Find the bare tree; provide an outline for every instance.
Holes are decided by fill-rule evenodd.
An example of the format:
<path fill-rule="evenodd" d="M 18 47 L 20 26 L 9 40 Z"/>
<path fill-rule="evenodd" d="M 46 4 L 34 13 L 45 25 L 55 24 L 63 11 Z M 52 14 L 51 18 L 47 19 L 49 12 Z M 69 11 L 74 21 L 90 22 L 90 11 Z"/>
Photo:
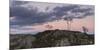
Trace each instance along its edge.
<path fill-rule="evenodd" d="M 71 25 L 73 18 L 71 17 L 67 17 L 63 19 L 67 21 L 67 30 L 70 30 L 71 29 Z"/>
<path fill-rule="evenodd" d="M 84 26 L 82 26 L 83 31 L 86 35 L 88 31 L 88 29 Z"/>

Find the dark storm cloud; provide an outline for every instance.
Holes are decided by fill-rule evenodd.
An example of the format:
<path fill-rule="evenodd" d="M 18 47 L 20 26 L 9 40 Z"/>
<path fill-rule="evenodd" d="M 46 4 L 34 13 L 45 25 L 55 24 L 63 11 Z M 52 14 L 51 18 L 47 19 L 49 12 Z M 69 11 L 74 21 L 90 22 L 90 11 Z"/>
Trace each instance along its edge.
<path fill-rule="evenodd" d="M 53 21 L 58 19 L 62 19 L 64 15 L 65 16 L 67 16 L 63 18 L 72 17 L 73 19 L 75 18 L 79 19 L 77 18 L 84 18 L 86 16 L 94 15 L 94 11 L 94 7 L 92 6 L 91 5 L 89 9 L 88 7 L 89 5 L 88 6 L 84 6 L 84 8 L 80 8 L 83 6 L 75 5 L 61 6 L 57 6 L 54 8 L 49 12 L 44 12 L 38 10 L 40 9 L 36 7 L 35 8 L 33 4 L 33 7 L 28 7 L 24 4 L 28 4 L 30 2 L 22 2 L 16 1 L 18 2 L 14 2 L 14 4 L 10 6 L 10 17 L 14 17 L 14 19 L 10 20 L 10 24 L 13 25 L 26 25 L 37 24 Z M 50 7 L 49 7 L 45 10 L 47 11 Z M 92 9 L 91 7 L 93 7 Z M 68 13 L 69 12 L 71 13 Z"/>
<path fill-rule="evenodd" d="M 27 8 L 19 6 L 14 6 L 16 7 L 10 7 L 10 16 L 13 17 L 11 16 L 16 16 L 20 18 L 25 18 L 35 16 L 37 13 L 37 9 L 31 9 L 31 10 Z"/>
<path fill-rule="evenodd" d="M 68 13 L 66 12 L 68 11 L 78 7 L 77 5 L 68 5 L 70 6 L 65 6 L 59 7 L 59 6 L 54 8 L 53 11 L 54 9 L 54 14 L 57 16 L 62 16 Z"/>
<path fill-rule="evenodd" d="M 94 6 L 92 5 L 88 5 L 90 6 L 84 6 L 84 8 L 81 8 L 81 5 L 80 8 L 73 9 L 72 12 L 75 13 L 83 13 L 84 18 L 86 16 L 94 15 Z"/>
<path fill-rule="evenodd" d="M 31 24 L 38 23 L 42 23 L 48 21 L 49 21 L 50 17 L 50 15 L 48 13 L 38 12 L 37 9 L 32 10 L 34 9 L 30 10 L 27 10 L 29 9 L 21 7 L 19 8 L 20 7 L 16 7 L 12 9 L 11 8 L 10 15 L 11 16 L 13 17 L 14 15 L 15 19 L 13 19 L 17 21 L 13 22 L 12 20 L 11 24 L 14 25 L 18 25 L 16 24 L 23 25 Z"/>
<path fill-rule="evenodd" d="M 33 9 L 29 9 L 29 7 L 25 8 L 27 7 L 17 6 L 12 6 L 14 7 L 10 7 L 10 17 L 14 17 L 16 18 L 10 21 L 11 23 L 11 25 L 28 25 L 36 23 L 42 23 L 50 21 L 51 21 L 53 20 L 49 18 L 51 18 L 51 13 L 40 12 L 39 13 L 38 8 L 34 7 Z"/>
<path fill-rule="evenodd" d="M 94 6 L 92 5 L 83 5 L 85 6 L 81 5 L 70 5 L 68 6 L 56 7 L 54 8 L 54 12 L 55 16 L 61 17 L 62 19 L 62 16 L 70 17 L 74 18 L 78 18 L 76 19 L 81 18 L 85 18 L 83 17 L 94 15 Z M 88 6 L 89 6 L 89 7 L 88 8 Z M 83 8 L 82 9 L 82 7 L 83 7 Z M 68 13 L 69 12 L 71 13 Z"/>
<path fill-rule="evenodd" d="M 11 1 L 10 5 L 11 4 L 13 6 L 22 5 L 30 3 L 27 1 L 18 1 L 14 0 L 16 1 Z"/>

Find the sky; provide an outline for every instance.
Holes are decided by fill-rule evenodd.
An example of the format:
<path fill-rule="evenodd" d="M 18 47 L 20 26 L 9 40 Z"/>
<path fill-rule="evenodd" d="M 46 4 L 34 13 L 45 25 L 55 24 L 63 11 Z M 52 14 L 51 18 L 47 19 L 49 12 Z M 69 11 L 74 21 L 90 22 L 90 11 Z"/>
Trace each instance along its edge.
<path fill-rule="evenodd" d="M 82 31 L 82 26 L 86 27 L 88 30 L 89 34 L 94 34 L 94 15 L 95 17 L 94 12 L 94 5 L 85 5 L 69 4 L 53 3 L 38 2 L 30 1 L 13 1 L 11 0 L 10 3 L 10 7 L 9 5 L 10 11 L 10 34 L 35 34 L 39 32 L 41 32 L 47 30 L 53 30 L 58 29 L 63 30 L 67 30 L 67 21 L 70 21 L 67 19 L 70 19 L 71 23 L 71 27 L 70 29 L 74 31 Z M 47 27 L 48 25 L 50 25 L 48 26 L 53 28 L 49 28 Z"/>

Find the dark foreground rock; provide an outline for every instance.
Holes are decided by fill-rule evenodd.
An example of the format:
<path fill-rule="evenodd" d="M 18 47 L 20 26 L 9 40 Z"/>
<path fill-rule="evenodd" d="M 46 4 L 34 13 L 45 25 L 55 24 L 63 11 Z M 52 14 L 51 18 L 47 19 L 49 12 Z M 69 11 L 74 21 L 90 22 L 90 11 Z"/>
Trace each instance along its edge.
<path fill-rule="evenodd" d="M 37 33 L 36 35 L 28 34 L 18 34 L 10 35 L 10 49 L 20 49 L 31 48 L 35 48 L 50 47 L 55 47 L 64 46 L 68 46 L 83 45 L 89 45 L 94 44 L 94 35 L 88 35 L 88 34 L 77 31 L 73 31 L 61 30 L 45 30 L 47 31 Z"/>

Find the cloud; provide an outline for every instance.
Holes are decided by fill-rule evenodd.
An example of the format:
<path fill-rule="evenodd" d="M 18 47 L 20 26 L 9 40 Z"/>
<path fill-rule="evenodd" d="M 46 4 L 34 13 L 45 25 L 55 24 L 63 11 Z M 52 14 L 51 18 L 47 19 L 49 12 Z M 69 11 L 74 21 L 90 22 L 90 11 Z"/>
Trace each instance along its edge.
<path fill-rule="evenodd" d="M 57 16 L 62 16 L 66 14 L 67 14 L 68 11 L 73 9 L 79 6 L 75 5 L 69 5 L 67 6 L 59 6 L 61 7 L 58 6 L 53 9 L 54 10 L 54 14 Z"/>
<path fill-rule="evenodd" d="M 51 14 L 49 13 L 42 12 L 38 12 L 38 10 L 36 9 L 30 9 L 23 7 L 16 6 L 18 7 L 13 7 L 9 8 L 12 9 L 10 11 L 10 15 L 11 17 L 15 17 L 15 19 L 13 19 L 9 22 L 11 22 L 11 25 L 18 25 L 16 24 L 21 25 L 28 25 L 36 23 L 42 23 L 50 21 L 52 21 L 51 16 Z"/>
<path fill-rule="evenodd" d="M 15 2 L 14 0 L 10 6 L 10 18 L 15 17 L 12 19 L 10 19 L 10 24 L 13 25 L 29 25 L 33 24 L 31 25 L 38 24 L 39 24 L 52 21 L 59 19 L 63 19 L 68 17 L 72 17 L 73 19 L 77 19 L 86 17 L 87 16 L 94 15 L 94 6 L 92 5 L 80 5 L 66 4 L 68 6 L 63 5 L 65 6 L 59 6 L 58 4 L 58 7 L 56 3 L 56 6 L 53 8 L 52 8 L 53 9 L 48 12 L 47 13 L 46 11 L 48 11 L 48 9 L 51 9 L 49 8 L 53 6 L 50 6 L 46 9 L 44 9 L 45 11 L 45 12 L 44 12 L 40 11 L 39 10 L 41 9 L 36 6 L 34 6 L 34 2 L 33 1 L 33 5 L 29 6 L 26 6 L 31 2 L 26 1 L 28 2 L 24 1 L 17 1 Z M 41 6 L 46 6 L 42 4 Z M 38 2 L 37 4 L 39 4 Z"/>
<path fill-rule="evenodd" d="M 94 15 L 94 6 L 93 5 L 85 6 L 87 5 L 83 5 L 78 8 L 72 10 L 73 13 L 83 13 L 83 16 L 89 16 Z"/>
<path fill-rule="evenodd" d="M 75 19 L 76 17 L 76 19 L 83 18 L 87 16 L 95 15 L 94 14 L 94 6 L 92 5 L 67 5 L 69 6 L 56 7 L 54 9 L 54 13 L 56 16 L 60 16 L 62 19 L 62 16 L 67 16 L 64 18 L 71 17 Z"/>

